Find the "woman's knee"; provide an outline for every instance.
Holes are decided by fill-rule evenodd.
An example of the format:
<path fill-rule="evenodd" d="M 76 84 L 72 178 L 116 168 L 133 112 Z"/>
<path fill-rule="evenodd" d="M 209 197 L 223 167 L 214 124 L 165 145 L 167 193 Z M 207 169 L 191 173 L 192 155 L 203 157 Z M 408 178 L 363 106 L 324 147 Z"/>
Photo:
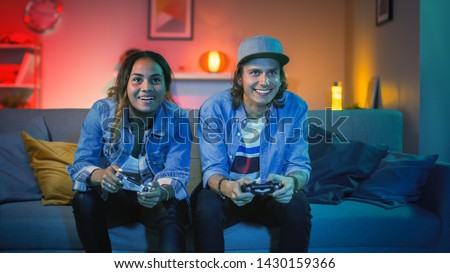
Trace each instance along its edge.
<path fill-rule="evenodd" d="M 157 214 L 158 222 L 162 222 L 171 223 L 175 224 L 176 226 L 183 227 L 188 224 L 189 220 L 189 207 L 187 204 L 186 200 L 180 200 L 172 199 L 172 200 L 165 202 L 154 210 L 152 212 Z"/>
<path fill-rule="evenodd" d="M 90 191 L 85 192 L 81 192 L 77 191 L 74 195 L 72 203 L 72 205 L 74 213 L 91 213 L 95 210 L 98 209 L 102 209 L 101 199 L 96 192 Z"/>

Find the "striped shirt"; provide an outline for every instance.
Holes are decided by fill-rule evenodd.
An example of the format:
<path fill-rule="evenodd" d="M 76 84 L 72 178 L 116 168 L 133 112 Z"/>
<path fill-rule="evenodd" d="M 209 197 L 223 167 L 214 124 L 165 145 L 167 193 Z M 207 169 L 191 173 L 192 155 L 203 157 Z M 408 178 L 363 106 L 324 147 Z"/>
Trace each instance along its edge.
<path fill-rule="evenodd" d="M 266 118 L 263 117 L 259 119 L 252 119 L 248 118 L 243 122 L 240 130 L 241 136 L 240 143 L 231 168 L 230 177 L 233 180 L 237 180 L 243 177 L 245 177 L 251 180 L 257 180 L 260 176 L 260 135 L 266 123 Z"/>

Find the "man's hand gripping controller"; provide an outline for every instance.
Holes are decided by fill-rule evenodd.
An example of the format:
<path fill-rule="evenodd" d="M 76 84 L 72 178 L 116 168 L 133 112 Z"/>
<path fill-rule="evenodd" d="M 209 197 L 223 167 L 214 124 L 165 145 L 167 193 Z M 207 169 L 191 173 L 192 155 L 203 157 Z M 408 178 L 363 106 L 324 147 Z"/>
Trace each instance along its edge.
<path fill-rule="evenodd" d="M 282 187 L 282 184 L 274 181 L 269 181 L 263 184 L 259 184 L 254 182 L 250 184 L 242 185 L 241 187 L 241 191 L 244 192 L 248 192 L 252 193 L 256 195 L 264 195 L 272 193 Z"/>

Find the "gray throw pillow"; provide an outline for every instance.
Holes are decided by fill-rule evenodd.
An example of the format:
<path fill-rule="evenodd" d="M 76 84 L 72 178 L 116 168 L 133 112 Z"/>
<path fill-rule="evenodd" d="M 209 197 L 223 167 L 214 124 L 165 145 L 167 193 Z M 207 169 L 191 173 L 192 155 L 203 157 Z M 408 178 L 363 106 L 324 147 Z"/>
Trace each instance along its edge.
<path fill-rule="evenodd" d="M 0 133 L 0 204 L 10 202 L 36 200 L 41 200 L 42 194 L 36 180 L 32 169 L 29 163 L 29 158 L 22 139 L 20 131 Z M 30 120 L 24 131 L 36 139 L 49 140 L 49 134 L 44 120 L 41 115 Z"/>
<path fill-rule="evenodd" d="M 387 154 L 387 147 L 378 147 L 358 141 L 350 141 L 347 143 L 327 143 L 323 142 L 314 145 L 310 145 L 309 150 L 312 170 L 309 183 L 305 186 L 305 191 L 311 203 L 338 204 L 352 194 L 359 182 L 367 178 L 372 173 L 379 163 Z"/>
<path fill-rule="evenodd" d="M 397 152 L 390 152 L 380 163 L 376 169 L 367 179 L 360 183 L 352 195 L 350 199 L 363 201 L 381 206 L 385 208 L 393 208 L 406 205 L 408 203 L 417 201 L 421 195 L 422 189 L 425 185 L 432 167 L 438 158 L 438 154 L 430 155 L 416 155 Z"/>

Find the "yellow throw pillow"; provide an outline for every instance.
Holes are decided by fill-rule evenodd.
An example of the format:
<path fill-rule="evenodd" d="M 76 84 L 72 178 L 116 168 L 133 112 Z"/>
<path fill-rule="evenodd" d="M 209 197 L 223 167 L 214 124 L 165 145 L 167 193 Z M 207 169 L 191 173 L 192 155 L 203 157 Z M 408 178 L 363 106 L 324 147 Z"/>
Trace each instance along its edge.
<path fill-rule="evenodd" d="M 44 205 L 66 205 L 71 204 L 74 193 L 72 190 L 72 182 L 66 170 L 66 166 L 73 163 L 77 144 L 65 142 L 53 142 L 35 139 L 26 133 L 22 131 L 22 135 L 28 155 L 30 159 L 30 164 L 34 172 L 34 174 L 44 195 L 40 202 Z"/>

